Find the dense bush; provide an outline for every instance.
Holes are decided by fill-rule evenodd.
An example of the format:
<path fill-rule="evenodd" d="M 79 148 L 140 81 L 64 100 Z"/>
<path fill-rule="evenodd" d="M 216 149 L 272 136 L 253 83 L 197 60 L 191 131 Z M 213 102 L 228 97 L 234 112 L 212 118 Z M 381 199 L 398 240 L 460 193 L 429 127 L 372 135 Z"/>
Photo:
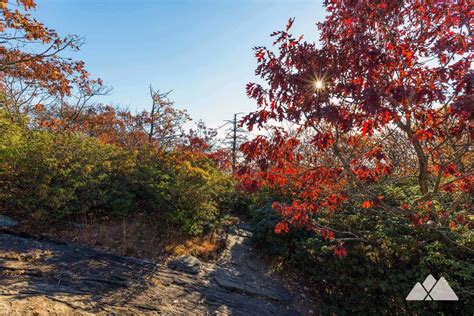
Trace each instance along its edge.
<path fill-rule="evenodd" d="M 188 153 L 184 148 L 168 153 L 157 153 L 153 148 L 147 147 L 131 150 L 114 145 L 104 144 L 97 139 L 79 133 L 30 130 L 11 122 L 5 113 L 0 112 L 0 176 L 1 182 L 0 201 L 7 209 L 30 214 L 37 220 L 57 220 L 67 218 L 77 218 L 84 215 L 104 216 L 124 215 L 138 210 L 161 216 L 178 225 L 183 232 L 191 234 L 201 233 L 206 224 L 215 222 L 231 197 L 233 186 L 231 177 L 218 170 L 214 164 L 201 153 Z"/>
<path fill-rule="evenodd" d="M 89 212 L 99 212 L 106 211 L 114 214 L 125 213 L 134 208 L 134 195 L 128 188 L 129 177 L 133 170 L 133 160 L 131 154 L 117 147 L 100 143 L 97 139 L 69 133 L 54 133 L 43 131 L 30 131 L 20 128 L 3 117 L 0 126 L 2 136 L 0 150 L 2 186 L 2 202 L 13 208 L 30 213 L 38 219 L 57 219 L 73 215 L 83 214 Z"/>
<path fill-rule="evenodd" d="M 402 216 L 388 218 L 374 211 L 361 208 L 359 202 L 346 203 L 343 210 L 330 215 L 331 224 L 338 230 L 357 232 L 365 241 L 346 241 L 347 256 L 339 258 L 332 253 L 335 242 L 324 240 L 313 232 L 296 228 L 292 229 L 286 234 L 275 234 L 274 230 L 277 222 L 281 220 L 280 216 L 268 205 L 252 212 L 254 225 L 256 230 L 254 237 L 258 245 L 274 258 L 279 258 L 286 266 L 301 272 L 313 289 L 317 290 L 321 298 L 323 314 L 334 313 L 338 315 L 353 314 L 413 314 L 440 313 L 466 315 L 473 313 L 473 281 L 474 265 L 472 261 L 472 236 L 466 227 L 442 232 L 421 228 L 414 229 L 410 220 Z M 406 302 L 405 298 L 416 283 L 422 282 L 430 273 L 437 279 L 443 275 L 459 297 L 459 302 Z M 404 187 L 387 187 L 385 191 L 392 193 L 392 198 L 410 193 L 412 188 L 408 185 Z"/>
<path fill-rule="evenodd" d="M 158 191 L 162 192 L 165 206 L 168 210 L 167 214 L 169 219 L 173 222 L 178 223 L 182 230 L 187 233 L 194 234 L 201 233 L 206 226 L 212 225 L 219 216 L 222 211 L 229 211 L 231 206 L 229 203 L 232 199 L 234 185 L 232 177 L 219 171 L 211 161 L 202 154 L 178 150 L 173 152 L 166 157 L 164 166 L 165 174 L 166 174 L 160 183 Z"/>

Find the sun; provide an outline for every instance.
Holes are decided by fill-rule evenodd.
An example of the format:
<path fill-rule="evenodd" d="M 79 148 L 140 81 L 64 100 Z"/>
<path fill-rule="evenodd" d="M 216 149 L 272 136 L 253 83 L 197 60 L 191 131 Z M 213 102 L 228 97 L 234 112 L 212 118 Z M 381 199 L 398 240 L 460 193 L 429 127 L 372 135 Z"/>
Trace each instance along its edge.
<path fill-rule="evenodd" d="M 319 94 L 321 93 L 328 88 L 328 83 L 325 75 L 319 75 L 315 73 L 312 77 L 307 80 L 306 80 L 308 84 L 308 88 L 314 93 Z"/>
<path fill-rule="evenodd" d="M 313 83 L 313 87 L 316 91 L 320 91 L 324 89 L 325 87 L 324 81 L 320 79 L 316 79 Z"/>

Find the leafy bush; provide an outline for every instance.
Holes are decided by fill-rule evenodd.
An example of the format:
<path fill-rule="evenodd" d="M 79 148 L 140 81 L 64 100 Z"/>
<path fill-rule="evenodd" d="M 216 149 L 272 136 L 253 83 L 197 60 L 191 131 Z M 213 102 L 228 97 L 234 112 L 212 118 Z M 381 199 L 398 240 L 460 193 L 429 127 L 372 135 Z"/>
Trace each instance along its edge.
<path fill-rule="evenodd" d="M 233 181 L 231 176 L 220 172 L 212 161 L 203 155 L 191 152 L 179 151 L 175 151 L 169 155 L 165 161 L 166 178 L 161 182 L 159 191 L 163 193 L 163 198 L 167 205 L 168 212 L 167 213 L 169 219 L 173 222 L 178 223 L 183 231 L 190 234 L 201 234 L 206 226 L 211 226 L 218 218 L 221 211 L 228 210 L 231 206 L 231 201 L 234 185 Z"/>
<path fill-rule="evenodd" d="M 0 133 L 9 135 L 0 139 L 1 144 L 0 151 L 2 186 L 2 202 L 13 208 L 29 212 L 38 219 L 58 219 L 68 216 L 82 214 L 92 211 L 101 212 L 107 211 L 113 214 L 122 214 L 134 209 L 134 194 L 128 190 L 128 178 L 133 170 L 133 157 L 127 152 L 115 146 L 103 144 L 94 138 L 68 133 L 52 133 L 44 131 L 28 131 L 11 124 L 4 118 L 2 122 Z"/>
<path fill-rule="evenodd" d="M 184 233 L 195 234 L 202 233 L 206 225 L 211 226 L 217 222 L 221 213 L 230 208 L 234 184 L 231 176 L 223 173 L 203 153 L 194 153 L 181 148 L 169 153 L 159 153 L 148 145 L 130 150 L 114 145 L 101 143 L 97 138 L 66 132 L 54 132 L 42 130 L 31 130 L 12 123 L 4 113 L 0 112 L 0 178 L 1 183 L 0 202 L 6 208 L 27 213 L 40 220 L 57 220 L 86 214 L 103 215 L 123 215 L 136 211 L 146 211 L 152 216 L 163 218 L 177 225 Z"/>
<path fill-rule="evenodd" d="M 343 211 L 331 214 L 331 224 L 337 229 L 358 232 L 365 241 L 346 241 L 347 256 L 339 258 L 334 256 L 332 248 L 335 242 L 324 240 L 316 234 L 302 229 L 292 229 L 286 234 L 275 234 L 274 229 L 277 222 L 281 220 L 278 214 L 268 205 L 252 212 L 256 231 L 254 237 L 258 245 L 273 257 L 282 260 L 287 266 L 299 271 L 305 276 L 313 289 L 317 289 L 321 298 L 323 314 L 335 313 L 339 315 L 352 314 L 426 314 L 437 313 L 465 315 L 472 314 L 474 310 L 472 305 L 473 293 L 472 287 L 474 267 L 472 260 L 472 237 L 467 229 L 440 232 L 423 228 L 413 229 L 410 221 L 404 217 L 386 217 L 382 214 L 363 209 L 354 203 L 346 203 Z M 437 279 L 443 275 L 459 297 L 459 302 L 406 302 L 405 298 L 416 283 L 421 282 L 431 273 Z M 411 191 L 409 187 L 389 187 L 385 190 L 398 194 Z M 458 246 L 448 239 L 456 240 L 457 244 L 465 246 Z M 467 241 L 471 240 L 471 248 Z"/>

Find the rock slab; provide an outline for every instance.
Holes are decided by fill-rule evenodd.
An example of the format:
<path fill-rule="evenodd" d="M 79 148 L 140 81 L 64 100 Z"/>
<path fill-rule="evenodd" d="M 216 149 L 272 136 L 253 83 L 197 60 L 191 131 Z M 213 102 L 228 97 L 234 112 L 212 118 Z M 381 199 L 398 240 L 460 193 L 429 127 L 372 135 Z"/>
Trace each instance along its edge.
<path fill-rule="evenodd" d="M 12 218 L 8 217 L 9 216 L 0 215 L 0 227 L 6 228 L 10 227 L 14 227 L 18 225 L 18 222 Z"/>
<path fill-rule="evenodd" d="M 192 256 L 180 256 L 171 261 L 168 265 L 171 269 L 191 274 L 197 274 L 200 272 L 201 268 L 201 261 L 198 259 Z"/>
<path fill-rule="evenodd" d="M 283 287 L 281 280 L 270 272 L 263 262 L 253 262 L 256 258 L 248 235 L 237 230 L 228 234 L 228 241 L 218 260 L 203 263 L 193 256 L 178 257 L 168 265 L 157 264 L 148 260 L 118 256 L 73 244 L 61 243 L 20 236 L 10 233 L 0 231 L 0 315 L 147 315 L 266 315 L 302 315 L 294 303 L 294 296 Z"/>

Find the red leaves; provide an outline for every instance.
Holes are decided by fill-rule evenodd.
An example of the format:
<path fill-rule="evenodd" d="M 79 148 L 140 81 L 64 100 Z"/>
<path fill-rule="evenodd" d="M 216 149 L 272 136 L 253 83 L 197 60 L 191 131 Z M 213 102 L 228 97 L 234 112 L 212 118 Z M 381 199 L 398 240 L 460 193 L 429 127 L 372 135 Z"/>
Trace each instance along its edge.
<path fill-rule="evenodd" d="M 325 239 L 330 241 L 334 240 L 335 236 L 334 231 L 327 229 L 321 229 L 319 232 L 320 235 Z"/>
<path fill-rule="evenodd" d="M 422 129 L 415 132 L 415 138 L 418 140 L 432 140 L 433 138 L 433 130 L 422 130 Z"/>
<path fill-rule="evenodd" d="M 289 232 L 288 223 L 286 222 L 278 222 L 276 225 L 274 230 L 276 234 L 287 233 Z"/>
<path fill-rule="evenodd" d="M 320 133 L 314 136 L 312 141 L 314 142 L 319 149 L 323 150 L 327 148 L 333 144 L 335 142 L 334 141 L 331 134 L 326 132 L 327 133 Z"/>
<path fill-rule="evenodd" d="M 446 165 L 445 165 L 442 171 L 443 176 L 447 176 L 445 177 L 452 176 L 460 176 L 460 173 L 456 164 L 454 163 L 450 163 Z M 440 166 L 435 166 L 435 170 L 438 171 L 439 167 Z"/>
<path fill-rule="evenodd" d="M 260 62 L 264 59 L 265 55 L 265 51 L 262 49 L 258 50 L 255 54 L 255 58 L 256 57 L 258 62 Z"/>
<path fill-rule="evenodd" d="M 259 85 L 252 83 L 248 83 L 246 86 L 246 90 L 247 96 L 251 97 L 256 99 L 262 95 L 263 91 L 262 87 Z"/>
<path fill-rule="evenodd" d="M 368 88 L 363 90 L 363 98 L 362 107 L 367 113 L 372 115 L 373 114 L 377 113 L 380 109 L 380 96 L 378 92 L 373 88 Z"/>
<path fill-rule="evenodd" d="M 373 201 L 367 200 L 365 202 L 364 200 L 361 204 L 361 207 L 365 209 L 369 209 L 373 207 L 374 203 Z"/>
<path fill-rule="evenodd" d="M 375 148 L 367 152 L 365 155 L 366 158 L 373 158 L 377 161 L 379 161 L 383 159 L 385 159 L 386 155 L 385 154 L 382 150 L 382 148 L 378 147 L 379 148 Z"/>
<path fill-rule="evenodd" d="M 344 243 L 342 242 L 337 245 L 333 246 L 333 251 L 334 255 L 341 259 L 347 256 L 347 252 L 345 248 L 344 247 Z"/>
<path fill-rule="evenodd" d="M 260 189 L 262 185 L 262 181 L 258 174 L 248 175 L 244 174 L 239 176 L 239 183 L 238 188 L 242 190 L 246 191 L 250 193 L 257 193 L 259 189 Z"/>
<path fill-rule="evenodd" d="M 373 134 L 374 124 L 373 120 L 369 119 L 364 122 L 361 131 L 363 136 L 369 135 L 367 136 L 372 136 Z"/>
<path fill-rule="evenodd" d="M 320 208 L 325 208 L 330 211 L 335 211 L 339 210 L 344 202 L 348 200 L 346 196 L 342 194 L 338 194 L 334 193 L 335 194 L 331 194 L 325 198 L 323 200 L 320 204 Z"/>
<path fill-rule="evenodd" d="M 218 166 L 220 170 L 229 170 L 231 167 L 231 159 L 230 154 L 227 150 L 219 149 L 218 149 L 207 154 L 208 157 Z"/>
<path fill-rule="evenodd" d="M 417 215 L 411 215 L 410 218 L 412 222 L 413 226 L 417 227 L 421 225 L 422 223 L 421 218 Z"/>
<path fill-rule="evenodd" d="M 347 26 L 351 26 L 354 23 L 355 19 L 353 18 L 348 17 L 344 19 L 343 18 L 342 23 Z"/>
<path fill-rule="evenodd" d="M 377 8 L 383 10 L 387 9 L 388 6 L 387 5 L 385 2 L 380 2 L 377 6 Z"/>
<path fill-rule="evenodd" d="M 405 58 L 409 65 L 413 64 L 412 63 L 413 55 L 414 53 L 410 50 L 407 49 L 407 50 L 402 49 L 402 52 L 401 53 Z"/>
<path fill-rule="evenodd" d="M 362 197 L 361 208 L 378 210 L 385 204 L 362 189 L 373 183 L 394 180 L 420 173 L 419 167 L 427 163 L 426 172 L 431 173 L 436 165 L 443 166 L 442 172 L 429 174 L 434 177 L 440 174 L 439 189 L 454 192 L 473 190 L 472 179 L 449 161 L 465 165 L 469 158 L 464 150 L 472 145 L 472 89 L 474 77 L 470 68 L 474 57 L 468 51 L 469 37 L 460 23 L 467 23 L 463 6 L 453 1 L 441 1 L 439 5 L 423 6 L 419 2 L 395 1 L 350 1 L 328 0 L 326 21 L 320 24 L 321 43 L 304 42 L 288 33 L 293 23 L 291 18 L 285 31 L 274 32 L 274 50 L 258 47 L 255 54 L 259 63 L 255 73 L 265 84 L 248 84 L 246 94 L 257 102 L 259 108 L 244 119 L 249 129 L 256 125 L 266 130 L 271 137 L 257 137 L 255 142 L 243 147 L 249 165 L 260 174 L 263 186 L 278 193 L 288 204 L 275 204 L 274 208 L 288 225 L 282 223 L 275 229 L 283 233 L 292 226 L 312 228 L 314 216 L 330 221 L 329 212 L 341 210 L 348 199 L 347 194 L 355 188 Z M 314 76 L 324 78 L 325 90 L 315 93 Z M 344 246 L 333 247 L 335 255 L 342 257 L 346 255 Z M 414 224 L 419 225 L 427 218 L 425 214 L 412 218 Z M 295 129 L 285 133 L 282 128 L 273 128 L 287 123 Z M 323 238 L 333 240 L 334 236 L 328 231 L 319 231 Z M 369 191 L 378 194 L 379 186 L 372 186 Z M 428 186 L 431 191 L 436 182 L 434 178 Z M 412 212 L 429 212 L 423 208 Z M 442 65 L 435 64 L 441 59 Z"/>
<path fill-rule="evenodd" d="M 380 122 L 385 125 L 385 124 L 389 123 L 393 118 L 394 120 L 394 116 L 392 112 L 387 110 L 385 110 L 380 112 Z"/>

